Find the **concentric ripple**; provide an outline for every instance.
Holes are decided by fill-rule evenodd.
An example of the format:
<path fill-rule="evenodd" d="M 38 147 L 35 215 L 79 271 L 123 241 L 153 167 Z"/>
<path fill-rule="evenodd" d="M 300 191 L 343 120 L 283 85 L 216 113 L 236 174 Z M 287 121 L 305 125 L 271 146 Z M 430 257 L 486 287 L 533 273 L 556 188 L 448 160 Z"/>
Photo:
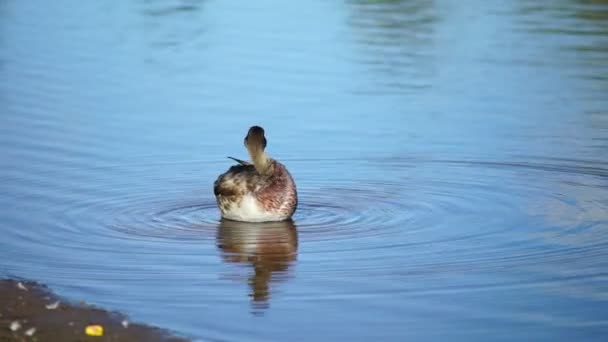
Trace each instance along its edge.
<path fill-rule="evenodd" d="M 341 253 L 382 249 L 383 264 L 373 265 L 373 272 L 385 274 L 405 257 L 418 262 L 401 266 L 401 270 L 437 267 L 451 270 L 479 268 L 486 269 L 525 264 L 533 257 L 543 257 L 543 262 L 557 263 L 574 258 L 595 258 L 605 255 L 606 233 L 601 227 L 606 224 L 606 202 L 574 197 L 565 193 L 587 182 L 599 186 L 605 179 L 605 165 L 595 164 L 593 170 L 554 166 L 535 167 L 533 163 L 509 163 L 427 160 L 390 161 L 390 170 L 383 160 L 370 160 L 363 165 L 351 160 L 361 179 L 320 179 L 318 175 L 297 170 L 307 170 L 306 161 L 287 161 L 300 181 L 298 185 L 300 203 L 294 219 L 300 239 L 311 253 Z M 80 249 L 118 250 L 121 241 L 138 240 L 156 244 L 204 244 L 214 240 L 220 223 L 220 216 L 210 189 L 199 185 L 197 177 L 191 178 L 193 163 L 164 165 L 160 167 L 185 169 L 184 175 L 169 179 L 149 171 L 154 168 L 158 174 L 158 165 L 137 165 L 105 171 L 131 174 L 132 178 L 141 180 L 142 185 L 101 185 L 77 196 L 67 198 L 48 209 L 50 222 L 56 228 L 43 231 L 50 236 L 37 236 L 34 241 L 50 240 L 45 244 Z M 342 272 L 358 272 L 361 264 L 355 262 L 340 266 Z M 324 161 L 315 169 L 319 172 L 335 168 L 332 161 Z M 365 175 L 375 174 L 375 169 L 386 169 L 382 179 Z M 568 240 L 569 232 L 574 230 L 579 240 L 586 236 L 585 241 Z M 374 263 L 380 261 L 365 254 L 363 264 Z M 531 230 L 523 226 L 532 219 L 539 225 Z M 90 238 L 104 242 L 91 246 L 87 244 Z M 172 189 L 166 189 L 167 183 L 172 183 Z M 585 193 L 577 195 L 599 197 Z M 596 187 L 601 193 L 606 188 Z M 221 165 L 212 167 L 221 171 Z M 531 181 L 543 178 L 542 182 Z"/>

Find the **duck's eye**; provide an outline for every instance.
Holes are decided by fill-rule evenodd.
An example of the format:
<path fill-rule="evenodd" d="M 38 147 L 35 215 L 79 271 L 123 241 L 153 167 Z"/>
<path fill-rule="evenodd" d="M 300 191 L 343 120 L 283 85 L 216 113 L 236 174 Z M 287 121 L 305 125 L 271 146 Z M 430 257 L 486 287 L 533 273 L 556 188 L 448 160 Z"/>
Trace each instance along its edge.
<path fill-rule="evenodd" d="M 267 144 L 267 141 L 265 137 L 263 139 L 263 147 L 265 148 Z"/>

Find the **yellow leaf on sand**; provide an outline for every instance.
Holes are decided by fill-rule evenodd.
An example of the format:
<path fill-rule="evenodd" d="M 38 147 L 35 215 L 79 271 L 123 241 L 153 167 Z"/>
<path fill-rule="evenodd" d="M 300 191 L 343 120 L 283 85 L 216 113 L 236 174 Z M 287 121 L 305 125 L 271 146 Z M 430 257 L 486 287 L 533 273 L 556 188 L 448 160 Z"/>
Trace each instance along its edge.
<path fill-rule="evenodd" d="M 85 331 L 86 335 L 93 336 L 103 336 L 103 327 L 100 325 L 88 325 L 90 326 L 86 326 Z"/>

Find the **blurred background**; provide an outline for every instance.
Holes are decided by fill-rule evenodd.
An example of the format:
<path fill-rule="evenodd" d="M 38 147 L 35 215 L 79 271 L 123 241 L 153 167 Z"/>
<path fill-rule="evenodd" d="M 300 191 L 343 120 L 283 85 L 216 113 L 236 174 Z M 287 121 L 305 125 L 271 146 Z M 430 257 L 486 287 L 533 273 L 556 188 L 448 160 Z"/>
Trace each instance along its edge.
<path fill-rule="evenodd" d="M 134 319 L 165 327 L 194 339 L 239 341 L 369 339 L 464 340 L 600 340 L 607 335 L 608 259 L 608 0 L 422 1 L 236 1 L 198 0 L 88 2 L 64 0 L 48 2 L 0 0 L 0 277 L 23 277 L 43 282 L 62 295 L 126 312 Z M 266 128 L 269 154 L 288 166 L 298 185 L 300 205 L 293 222 L 265 227 L 221 223 L 212 192 L 213 181 L 232 164 L 225 156 L 247 158 L 242 140 L 251 124 Z"/>

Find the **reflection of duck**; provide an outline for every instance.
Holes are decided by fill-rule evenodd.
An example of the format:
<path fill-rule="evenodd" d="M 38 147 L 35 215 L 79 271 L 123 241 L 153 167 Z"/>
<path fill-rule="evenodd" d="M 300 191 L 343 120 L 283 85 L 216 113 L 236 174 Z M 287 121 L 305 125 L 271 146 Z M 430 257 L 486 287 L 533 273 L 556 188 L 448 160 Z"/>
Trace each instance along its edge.
<path fill-rule="evenodd" d="M 254 272 L 248 280 L 252 290 L 251 295 L 254 303 L 265 305 L 270 295 L 269 283 L 279 279 L 273 279 L 273 275 L 285 275 L 289 267 L 296 258 L 297 248 L 297 232 L 295 226 L 291 220 L 278 222 L 260 223 L 249 223 L 226 220 L 222 220 L 218 228 L 217 242 L 222 252 L 222 259 L 227 262 L 250 264 L 254 267 Z"/>
<path fill-rule="evenodd" d="M 294 181 L 286 167 L 277 161 L 270 158 L 265 151 L 267 141 L 265 137 L 263 128 L 256 126 L 252 126 L 244 140 L 245 145 L 254 164 L 233 158 L 240 165 L 234 165 L 226 172 L 218 177 L 214 184 L 214 193 L 223 218 L 239 221 L 252 222 L 281 221 L 291 218 L 297 207 L 297 193 Z"/>

